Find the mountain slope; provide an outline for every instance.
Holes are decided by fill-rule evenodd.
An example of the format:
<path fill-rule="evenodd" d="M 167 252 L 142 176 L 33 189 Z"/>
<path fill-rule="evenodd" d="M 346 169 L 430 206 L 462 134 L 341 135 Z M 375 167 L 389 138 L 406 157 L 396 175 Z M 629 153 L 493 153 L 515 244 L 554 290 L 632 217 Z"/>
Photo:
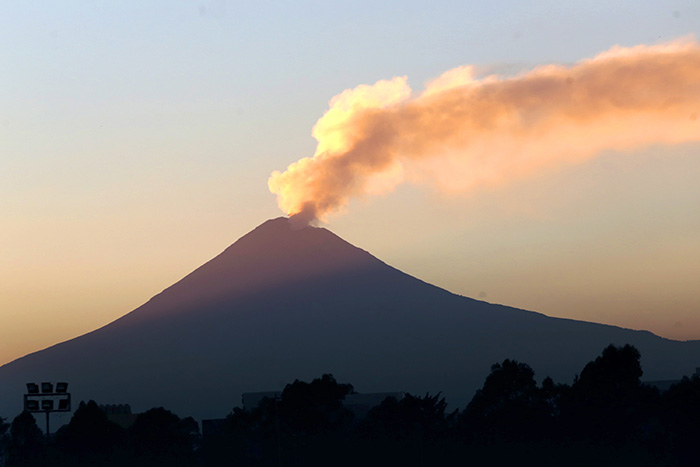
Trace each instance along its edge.
<path fill-rule="evenodd" d="M 566 383 L 608 344 L 634 344 L 641 352 L 646 379 L 673 379 L 688 373 L 700 362 L 700 342 L 675 342 L 648 333 L 598 324 L 552 318 L 536 313 L 486 303 L 455 295 L 404 274 L 322 228 L 293 229 L 284 217 L 265 222 L 230 246 L 224 252 L 130 313 L 101 329 L 16 360 L 0 368 L 0 416 L 13 416 L 20 411 L 25 381 L 68 380 L 75 399 L 94 399 L 101 403 L 129 403 L 138 411 L 161 405 L 183 416 L 222 417 L 240 402 L 241 392 L 279 389 L 296 378 L 309 379 L 330 371 L 340 381 L 353 383 L 357 391 L 405 391 L 420 393 L 441 391 L 454 405 L 464 405 L 483 382 L 491 364 L 509 357 L 531 364 L 539 377 L 550 376 Z"/>

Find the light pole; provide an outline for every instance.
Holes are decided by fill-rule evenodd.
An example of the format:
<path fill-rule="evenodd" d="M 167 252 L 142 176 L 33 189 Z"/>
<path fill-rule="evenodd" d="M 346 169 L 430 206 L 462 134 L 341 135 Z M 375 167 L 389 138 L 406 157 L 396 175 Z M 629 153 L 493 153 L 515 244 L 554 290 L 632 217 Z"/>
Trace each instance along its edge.
<path fill-rule="evenodd" d="M 35 383 L 27 383 L 27 394 L 24 395 L 24 410 L 31 413 L 44 412 L 46 415 L 46 434 L 48 438 L 50 433 L 49 416 L 51 412 L 71 412 L 71 394 L 67 392 L 68 383 L 64 382 L 58 382 L 55 386 L 55 392 L 53 383 L 47 382 L 42 382 L 40 387 Z"/>

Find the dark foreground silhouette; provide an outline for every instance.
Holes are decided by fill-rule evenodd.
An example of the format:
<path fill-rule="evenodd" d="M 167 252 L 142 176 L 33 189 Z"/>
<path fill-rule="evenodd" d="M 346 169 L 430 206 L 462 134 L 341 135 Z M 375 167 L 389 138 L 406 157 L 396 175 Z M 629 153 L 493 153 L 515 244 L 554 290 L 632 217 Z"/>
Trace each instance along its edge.
<path fill-rule="evenodd" d="M 571 386 L 558 384 L 546 377 L 539 386 L 529 365 L 508 359 L 493 365 L 489 375 L 466 407 L 451 412 L 440 394 L 419 396 L 407 394 L 399 399 L 390 396 L 360 419 L 343 405 L 343 399 L 354 391 L 351 384 L 340 384 L 329 374 L 309 382 L 296 381 L 287 385 L 278 399 L 264 399 L 253 411 L 236 408 L 211 433 L 201 436 L 196 422 L 190 418 L 183 419 L 160 407 L 141 413 L 127 430 L 110 421 L 94 401 L 81 403 L 70 422 L 47 441 L 30 413 L 21 413 L 11 424 L 0 422 L 1 455 L 7 467 L 56 465 L 63 466 L 415 466 L 516 465 L 565 465 L 569 466 L 612 465 L 661 466 L 696 465 L 700 456 L 700 377 L 685 378 L 663 393 L 641 383 L 640 353 L 632 346 L 610 346 L 584 367 Z"/>

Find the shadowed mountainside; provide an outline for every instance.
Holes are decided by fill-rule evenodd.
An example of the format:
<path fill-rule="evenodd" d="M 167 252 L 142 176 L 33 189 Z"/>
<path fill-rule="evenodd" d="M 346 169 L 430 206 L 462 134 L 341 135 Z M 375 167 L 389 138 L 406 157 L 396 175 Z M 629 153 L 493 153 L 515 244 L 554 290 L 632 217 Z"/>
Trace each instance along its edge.
<path fill-rule="evenodd" d="M 406 391 L 418 394 L 441 391 L 450 403 L 463 407 L 482 384 L 493 363 L 509 358 L 530 364 L 540 379 L 550 375 L 555 381 L 568 382 L 608 344 L 633 344 L 641 353 L 645 379 L 676 379 L 700 365 L 700 341 L 677 342 L 642 331 L 558 318 L 461 297 L 402 273 L 322 228 L 293 229 L 285 217 L 265 222 L 198 269 L 130 313 L 100 329 L 0 366 L 0 416 L 11 417 L 20 412 L 26 381 L 68 381 L 75 401 L 93 399 L 101 403 L 129 403 L 136 412 L 161 405 L 183 416 L 202 418 L 222 417 L 239 404 L 242 392 L 277 390 L 296 378 L 308 380 L 330 372 L 340 381 L 351 382 L 359 392 Z"/>

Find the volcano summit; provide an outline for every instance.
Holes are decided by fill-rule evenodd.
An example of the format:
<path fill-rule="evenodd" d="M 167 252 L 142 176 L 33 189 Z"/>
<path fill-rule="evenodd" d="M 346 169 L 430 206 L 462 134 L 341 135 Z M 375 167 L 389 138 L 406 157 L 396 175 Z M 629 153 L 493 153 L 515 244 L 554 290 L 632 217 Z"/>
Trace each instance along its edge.
<path fill-rule="evenodd" d="M 127 315 L 93 332 L 31 354 L 0 367 L 0 416 L 11 417 L 20 412 L 25 383 L 33 381 L 69 381 L 75 401 L 93 399 L 100 403 L 130 403 L 136 412 L 160 405 L 181 415 L 202 418 L 222 417 L 239 404 L 242 392 L 277 390 L 297 378 L 308 380 L 330 372 L 340 381 L 352 383 L 359 392 L 405 391 L 418 394 L 442 392 L 449 402 L 461 407 L 469 401 L 488 373 L 491 365 L 508 357 L 530 364 L 540 378 L 550 376 L 556 381 L 567 382 L 608 344 L 632 344 L 641 351 L 645 379 L 677 379 L 700 364 L 700 341 L 682 342 L 668 340 L 643 331 L 558 318 L 461 297 L 400 272 L 321 227 L 293 228 L 285 217 L 264 222 L 216 257 Z"/>

